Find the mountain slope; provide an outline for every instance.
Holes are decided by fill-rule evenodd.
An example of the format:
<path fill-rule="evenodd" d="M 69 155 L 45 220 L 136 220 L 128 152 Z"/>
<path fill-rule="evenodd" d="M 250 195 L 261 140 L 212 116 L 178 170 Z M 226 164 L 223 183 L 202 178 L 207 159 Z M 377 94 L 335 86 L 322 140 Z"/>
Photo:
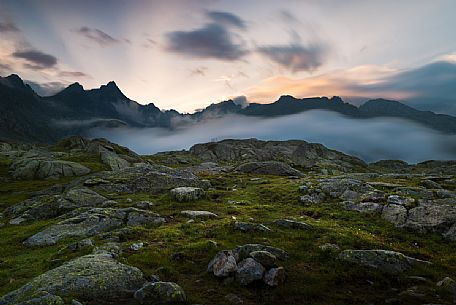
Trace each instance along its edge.
<path fill-rule="evenodd" d="M 272 117 L 289 115 L 311 110 L 325 110 L 339 113 L 354 118 L 394 117 L 407 119 L 444 133 L 456 133 L 456 117 L 434 113 L 429 111 L 420 111 L 398 102 L 380 99 L 368 101 L 359 107 L 346 103 L 339 97 L 318 97 L 299 99 L 289 96 L 282 96 L 275 102 L 268 104 L 251 104 L 244 108 L 230 100 L 211 105 L 200 111 L 190 114 L 181 114 L 174 110 L 162 111 L 152 103 L 145 105 L 140 104 L 126 97 L 113 81 L 96 89 L 86 90 L 78 83 L 74 83 L 53 96 L 43 97 L 38 95 L 15 74 L 4 78 L 0 77 L 0 138 L 7 140 L 41 142 L 54 142 L 63 137 L 71 135 L 87 135 L 91 129 L 100 127 L 111 128 L 123 126 L 128 126 L 136 128 L 154 127 L 171 128 L 185 124 L 190 121 L 200 121 L 232 114 L 262 117 Z"/>

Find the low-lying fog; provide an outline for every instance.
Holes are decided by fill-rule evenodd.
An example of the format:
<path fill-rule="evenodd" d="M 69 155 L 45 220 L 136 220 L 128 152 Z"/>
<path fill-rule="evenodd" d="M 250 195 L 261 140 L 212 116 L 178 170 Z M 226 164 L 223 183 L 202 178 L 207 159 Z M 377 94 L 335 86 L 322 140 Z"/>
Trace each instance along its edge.
<path fill-rule="evenodd" d="M 180 124 L 173 130 L 158 128 L 137 129 L 129 128 L 102 129 L 94 130 L 91 135 L 95 137 L 104 137 L 112 141 L 128 147 L 140 154 L 152 154 L 163 151 L 188 149 L 194 144 L 220 140 L 230 138 L 256 138 L 264 140 L 277 140 L 300 139 L 305 141 L 322 143 L 329 148 L 335 149 L 361 158 L 369 162 L 385 159 L 399 159 L 412 163 L 420 162 L 426 160 L 441 160 L 456 159 L 456 135 L 445 135 L 406 120 L 387 118 L 365 119 L 353 119 L 331 112 L 316 110 L 293 115 L 263 119 L 263 118 L 232 115 L 197 123 Z"/>

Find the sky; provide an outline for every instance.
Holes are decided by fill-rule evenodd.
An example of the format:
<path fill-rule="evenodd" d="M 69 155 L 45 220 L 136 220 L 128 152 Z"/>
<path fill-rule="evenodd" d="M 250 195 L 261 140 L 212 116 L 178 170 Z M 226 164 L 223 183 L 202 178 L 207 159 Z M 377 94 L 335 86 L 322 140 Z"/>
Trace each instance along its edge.
<path fill-rule="evenodd" d="M 299 97 L 339 95 L 354 103 L 370 98 L 384 97 L 409 102 L 417 107 L 456 115 L 456 20 L 454 16 L 456 0 L 387 0 L 383 1 L 339 0 L 131 0 L 76 1 L 60 0 L 0 0 L 0 75 L 18 74 L 43 95 L 54 93 L 70 83 L 79 82 L 87 89 L 96 88 L 114 79 L 126 96 L 143 104 L 152 102 L 161 109 L 174 109 L 184 112 L 192 112 L 213 103 L 245 95 L 248 102 L 270 103 L 282 95 L 289 94 Z"/>

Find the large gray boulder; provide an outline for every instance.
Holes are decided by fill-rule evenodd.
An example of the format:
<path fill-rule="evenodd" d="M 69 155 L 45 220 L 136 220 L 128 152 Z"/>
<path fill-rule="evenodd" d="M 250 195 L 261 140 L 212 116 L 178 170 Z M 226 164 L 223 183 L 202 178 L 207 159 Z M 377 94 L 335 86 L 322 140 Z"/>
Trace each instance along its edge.
<path fill-rule="evenodd" d="M 90 169 L 78 163 L 74 162 L 59 160 L 37 156 L 39 157 L 21 158 L 15 161 L 11 166 L 11 170 L 13 178 L 18 179 L 57 179 L 62 177 L 81 176 L 90 173 Z"/>
<path fill-rule="evenodd" d="M 276 161 L 265 161 L 263 162 L 251 162 L 242 164 L 234 169 L 236 172 L 247 173 L 261 175 L 266 175 L 287 176 L 304 176 L 301 172 L 293 168 L 289 165 L 285 163 Z"/>
<path fill-rule="evenodd" d="M 397 252 L 385 250 L 344 250 L 339 254 L 338 258 L 344 261 L 361 265 L 371 267 L 390 273 L 399 273 L 409 269 L 414 265 L 419 264 L 430 264 L 429 262 L 421 260 L 406 256 L 404 254 Z"/>
<path fill-rule="evenodd" d="M 109 301 L 114 301 L 120 298 L 131 297 L 132 291 L 139 289 L 145 282 L 143 274 L 139 269 L 118 262 L 109 255 L 103 254 L 97 255 L 88 255 L 77 258 L 45 273 L 35 278 L 20 288 L 6 295 L 0 299 L 0 305 L 8 305 L 17 304 L 28 300 L 33 299 L 34 295 L 45 292 L 62 297 L 72 297 L 84 299 L 103 299 Z"/>
<path fill-rule="evenodd" d="M 77 215 L 77 210 L 69 214 L 70 217 L 35 234 L 24 241 L 25 246 L 38 246 L 53 245 L 65 238 L 72 237 L 88 237 L 105 232 L 110 231 L 116 228 L 127 225 L 132 226 L 144 225 L 145 226 L 159 226 L 166 221 L 157 214 L 147 211 L 134 208 L 115 209 L 109 208 L 92 208 Z"/>
<path fill-rule="evenodd" d="M 456 223 L 456 204 L 452 205 L 448 204 L 436 204 L 432 202 L 427 202 L 429 203 L 424 203 L 417 207 L 413 208 L 408 211 L 408 216 L 406 221 L 404 227 L 412 229 L 416 231 L 424 233 L 429 232 L 444 232 L 448 230 L 452 225 Z"/>
<path fill-rule="evenodd" d="M 257 280 L 261 280 L 266 270 L 261 264 L 252 258 L 246 258 L 239 263 L 236 271 L 235 278 L 238 283 L 242 285 L 247 285 Z"/>

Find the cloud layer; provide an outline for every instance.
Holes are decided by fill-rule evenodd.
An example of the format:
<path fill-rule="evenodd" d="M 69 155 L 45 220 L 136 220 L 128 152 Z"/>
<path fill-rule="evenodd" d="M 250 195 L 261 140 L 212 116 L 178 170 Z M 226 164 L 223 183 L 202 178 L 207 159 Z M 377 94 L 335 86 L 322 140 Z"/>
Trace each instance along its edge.
<path fill-rule="evenodd" d="M 258 48 L 258 52 L 287 69 L 291 70 L 292 72 L 303 71 L 313 71 L 322 65 L 324 57 L 326 51 L 322 45 L 311 45 L 307 47 L 299 44 L 293 44 L 288 46 L 266 46 Z"/>
<path fill-rule="evenodd" d="M 230 116 L 192 125 L 184 124 L 172 131 L 158 128 L 146 129 L 134 129 L 122 128 L 106 130 L 95 130 L 92 136 L 105 137 L 113 141 L 129 147 L 139 153 L 144 154 L 150 154 L 160 151 L 187 149 L 197 143 L 208 142 L 214 139 L 220 140 L 227 138 L 257 138 L 265 140 L 277 140 L 300 139 L 308 141 L 321 143 L 333 149 L 357 156 L 367 161 L 375 161 L 383 159 L 401 159 L 413 163 L 431 159 L 456 159 L 456 136 L 443 135 L 405 120 L 393 119 L 386 119 L 354 120 L 331 112 L 319 111 L 309 111 L 301 114 L 269 119 L 264 119 L 240 116 Z"/>

